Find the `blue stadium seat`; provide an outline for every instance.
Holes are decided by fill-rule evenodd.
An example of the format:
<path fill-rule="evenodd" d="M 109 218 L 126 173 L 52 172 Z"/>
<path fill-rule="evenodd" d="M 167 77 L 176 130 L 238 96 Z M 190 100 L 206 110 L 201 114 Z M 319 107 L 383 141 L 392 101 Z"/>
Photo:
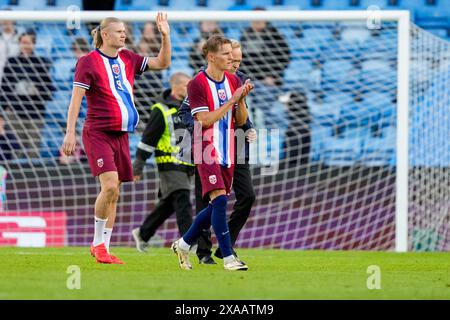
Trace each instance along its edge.
<path fill-rule="evenodd" d="M 323 0 L 322 8 L 325 10 L 351 10 L 358 9 L 360 8 L 356 6 L 350 6 L 351 1 L 349 0 Z"/>
<path fill-rule="evenodd" d="M 323 69 L 323 77 L 325 82 L 346 82 L 346 76 L 352 72 L 354 68 L 352 63 L 350 60 L 338 59 L 331 59 L 324 62 Z"/>
<path fill-rule="evenodd" d="M 312 26 L 303 28 L 302 36 L 303 35 L 302 39 L 303 41 L 312 42 L 325 45 L 332 39 L 332 31 L 329 27 L 321 25 L 320 27 L 316 27 Z"/>
<path fill-rule="evenodd" d="M 189 66 L 187 59 L 172 59 L 171 65 L 168 71 L 167 76 L 169 79 L 170 77 L 170 76 L 176 72 L 183 72 L 190 76 L 192 76 L 194 72 Z"/>
<path fill-rule="evenodd" d="M 116 0 L 114 10 L 152 10 L 154 7 L 158 6 L 158 0 Z"/>
<path fill-rule="evenodd" d="M 361 137 L 349 138 L 330 137 L 324 147 L 322 157 L 324 164 L 328 166 L 353 166 L 360 158 L 361 154 L 361 150 L 363 140 Z"/>
<path fill-rule="evenodd" d="M 364 95 L 364 100 L 365 108 L 371 111 L 378 112 L 381 117 L 381 121 L 386 122 L 394 122 L 392 121 L 396 114 L 396 105 L 392 102 L 393 98 L 388 91 L 379 92 L 381 91 L 370 91 Z"/>
<path fill-rule="evenodd" d="M 339 124 L 344 126 L 348 128 L 363 128 L 368 129 L 374 122 L 376 120 L 380 118 L 380 106 L 373 106 L 369 104 L 366 100 L 359 102 L 353 101 L 347 104 L 341 104 L 340 109 L 340 113 Z"/>
<path fill-rule="evenodd" d="M 368 41 L 369 38 L 370 40 L 371 34 L 369 30 L 368 30 L 365 21 L 363 25 L 357 24 L 359 25 L 344 25 L 341 34 L 341 40 L 345 42 L 348 42 L 348 44 L 342 46 L 351 46 L 354 44 L 362 43 Z"/>
<path fill-rule="evenodd" d="M 83 9 L 83 5 L 82 0 L 56 0 L 55 2 L 55 6 L 47 6 L 47 9 L 54 10 L 56 5 L 56 8 L 62 9 L 66 9 L 68 7 L 72 5 L 74 5 L 80 8 L 81 9 Z"/>
<path fill-rule="evenodd" d="M 36 38 L 36 42 L 35 51 L 36 55 L 40 56 L 49 57 L 51 56 L 52 48 L 52 44 L 53 38 L 51 35 L 47 34 L 43 34 L 39 35 L 39 33 Z"/>
<path fill-rule="evenodd" d="M 245 0 L 245 4 L 251 8 L 260 7 L 269 7 L 273 5 L 274 3 L 274 1 L 272 0 Z"/>
<path fill-rule="evenodd" d="M 54 81 L 58 88 L 63 89 L 68 89 L 72 87 L 73 70 L 74 70 L 76 63 L 76 58 L 70 59 L 59 59 L 53 62 L 51 73 L 51 77 L 53 81 Z"/>
<path fill-rule="evenodd" d="M 170 0 L 169 3 L 169 8 L 173 10 L 205 10 L 205 7 L 198 7 L 198 1 L 196 0 Z"/>
<path fill-rule="evenodd" d="M 383 10 L 388 9 L 388 0 L 361 0 L 360 3 L 360 8 L 364 10 L 370 7 L 371 6 L 376 6 Z M 389 9 L 391 9 L 390 7 Z"/>
<path fill-rule="evenodd" d="M 428 32 L 430 32 L 436 36 L 442 38 L 450 38 L 450 25 L 448 29 L 441 28 L 433 29 L 427 29 Z"/>
<path fill-rule="evenodd" d="M 415 10 L 415 22 L 420 26 L 426 28 L 446 28 L 450 27 L 450 2 L 441 0 L 437 0 L 436 5 L 431 6 L 429 5 L 423 6 Z"/>
<path fill-rule="evenodd" d="M 313 6 L 311 4 L 311 0 L 284 0 L 283 3 L 284 6 L 295 6 L 302 10 L 314 10 L 321 9 L 321 7 Z"/>
<path fill-rule="evenodd" d="M 334 125 L 338 119 L 339 113 L 339 108 L 337 108 L 335 104 L 331 103 L 326 103 L 319 100 L 318 102 L 315 98 L 313 94 L 308 95 L 308 103 L 310 107 L 310 110 L 313 121 L 315 124 L 323 126 L 329 126 L 329 127 Z"/>
<path fill-rule="evenodd" d="M 53 99 L 47 103 L 46 108 L 46 113 L 49 117 L 54 118 L 61 118 L 65 119 L 66 117 L 71 95 L 71 87 L 68 91 L 68 89 L 62 90 L 58 90 L 53 93 Z"/>
<path fill-rule="evenodd" d="M 387 90 L 396 86 L 396 70 L 392 69 L 388 60 L 369 60 L 362 63 L 361 76 L 361 81 L 365 84 L 371 87 L 372 90 Z"/>
<path fill-rule="evenodd" d="M 388 127 L 383 130 L 381 137 L 374 137 L 370 136 L 366 137 L 363 141 L 362 148 L 362 155 L 360 160 L 364 165 L 369 166 L 395 166 L 396 135 L 396 127 Z"/>
<path fill-rule="evenodd" d="M 230 1 L 228 0 L 216 0 L 212 1 L 209 1 L 208 4 L 208 8 L 212 10 L 225 10 L 229 8 L 230 6 Z"/>
<path fill-rule="evenodd" d="M 4 8 L 8 7 L 8 2 L 10 1 L 6 0 L 0 0 L 0 9 L 4 9 Z"/>
<path fill-rule="evenodd" d="M 325 126 L 317 125 L 313 123 L 311 126 L 311 160 L 315 162 L 322 161 L 323 151 L 330 138 L 332 138 L 332 130 L 330 126 Z"/>
<path fill-rule="evenodd" d="M 63 126 L 61 126 L 60 121 L 56 119 L 46 116 L 45 125 L 41 132 L 42 137 L 40 151 L 40 156 L 44 158 L 54 158 L 59 156 L 60 149 L 64 138 Z"/>
<path fill-rule="evenodd" d="M 288 67 L 285 72 L 284 76 L 284 80 L 289 84 L 298 84 L 303 83 L 307 85 L 310 80 L 310 76 L 313 68 L 310 59 L 296 59 L 291 61 Z"/>
<path fill-rule="evenodd" d="M 46 8 L 46 0 L 18 0 L 17 5 L 10 5 L 8 2 L 6 6 L 14 10 L 45 10 Z"/>

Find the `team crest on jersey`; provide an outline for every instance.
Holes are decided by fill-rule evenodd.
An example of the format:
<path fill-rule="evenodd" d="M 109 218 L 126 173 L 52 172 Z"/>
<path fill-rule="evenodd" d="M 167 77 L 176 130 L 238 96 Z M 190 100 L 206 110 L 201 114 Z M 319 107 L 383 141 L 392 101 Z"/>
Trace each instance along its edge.
<path fill-rule="evenodd" d="M 120 74 L 120 68 L 118 64 L 112 64 L 112 68 L 113 72 L 117 75 Z"/>
<path fill-rule="evenodd" d="M 101 158 L 97 160 L 97 164 L 99 168 L 102 168 L 104 164 L 103 158 Z"/>
<path fill-rule="evenodd" d="M 218 91 L 218 95 L 221 100 L 226 100 L 226 94 L 224 89 L 219 89 Z"/>
<path fill-rule="evenodd" d="M 216 175 L 213 175 L 209 176 L 209 181 L 211 184 L 215 184 L 217 183 L 217 179 Z"/>

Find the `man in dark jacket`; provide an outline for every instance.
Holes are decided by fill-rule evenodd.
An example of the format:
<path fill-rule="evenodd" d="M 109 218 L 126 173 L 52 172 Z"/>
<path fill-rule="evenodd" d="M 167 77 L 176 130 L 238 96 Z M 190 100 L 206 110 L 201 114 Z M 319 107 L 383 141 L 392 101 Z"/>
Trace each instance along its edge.
<path fill-rule="evenodd" d="M 135 181 L 140 179 L 147 159 L 154 153 L 158 169 L 160 181 L 159 192 L 159 200 L 153 212 L 148 216 L 140 227 L 133 230 L 132 235 L 136 243 L 137 251 L 146 252 L 149 246 L 148 242 L 165 220 L 175 212 L 179 231 L 182 236 L 192 224 L 192 206 L 190 199 L 191 180 L 194 168 L 192 164 L 178 160 L 175 156 L 180 148 L 176 146 L 176 130 L 184 128 L 176 116 L 180 104 L 187 94 L 187 87 L 190 77 L 183 73 L 179 72 L 172 75 L 169 81 L 171 88 L 164 91 L 156 104 L 152 106 L 149 121 L 144 131 L 142 139 L 138 146 L 135 160 L 133 164 L 133 173 Z"/>
<path fill-rule="evenodd" d="M 233 190 L 235 191 L 236 201 L 228 223 L 230 234 L 232 247 L 233 247 L 241 230 L 246 223 L 255 199 L 255 193 L 253 187 L 249 164 L 249 142 L 256 140 L 256 132 L 251 121 L 248 118 L 246 124 L 241 129 L 247 134 L 244 145 L 238 140 L 236 144 L 236 154 L 237 156 L 233 179 Z M 204 231 L 198 242 L 197 255 L 201 264 L 216 264 L 211 256 L 212 250 L 211 233 L 209 229 Z M 240 79 L 243 84 L 249 77 L 238 70 L 242 59 L 242 53 L 240 45 L 238 41 L 232 41 L 233 57 L 232 69 L 229 72 L 236 74 Z M 180 120 L 192 134 L 194 130 L 194 122 L 189 105 L 188 96 L 184 101 L 178 112 Z M 196 171 L 195 183 L 196 205 L 196 211 L 199 212 L 209 204 L 202 198 L 202 189 L 200 179 Z M 221 259 L 223 258 L 219 247 L 215 252 L 215 256 Z M 184 158 L 187 162 L 189 159 Z"/>
<path fill-rule="evenodd" d="M 252 21 L 250 26 L 242 32 L 240 40 L 241 44 L 244 49 L 244 54 L 246 62 L 240 70 L 249 75 L 254 80 L 259 80 L 269 85 L 281 85 L 285 70 L 288 66 L 290 61 L 290 51 L 289 46 L 284 36 L 272 25 L 268 22 L 264 21 Z M 256 8 L 253 10 L 265 10 L 262 8 Z"/>
<path fill-rule="evenodd" d="M 39 57 L 34 54 L 34 49 L 36 41 L 34 33 L 29 32 L 21 34 L 19 38 L 20 54 L 15 57 L 10 57 L 5 64 L 0 96 L 0 104 L 6 112 L 5 114 L 8 118 L 7 123 L 14 128 L 26 149 L 26 156 L 31 157 L 35 157 L 39 155 L 39 151 L 41 138 L 41 130 L 44 125 L 45 107 L 47 102 L 52 99 L 52 93 L 54 89 L 49 73 L 50 67 L 50 61 L 43 57 Z"/>

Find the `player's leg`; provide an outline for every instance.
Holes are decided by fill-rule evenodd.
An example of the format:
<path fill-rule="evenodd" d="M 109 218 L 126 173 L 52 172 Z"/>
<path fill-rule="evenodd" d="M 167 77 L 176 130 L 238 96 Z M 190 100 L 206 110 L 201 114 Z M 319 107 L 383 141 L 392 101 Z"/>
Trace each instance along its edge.
<path fill-rule="evenodd" d="M 214 260 L 211 257 L 212 251 L 211 232 L 209 228 L 202 231 L 198 239 L 198 245 L 196 253 L 199 259 L 199 262 L 205 264 L 215 264 Z M 196 212 L 200 212 L 209 205 L 209 200 L 205 196 L 203 198 L 201 180 L 196 167 L 195 174 L 195 190 L 196 208 Z"/>
<path fill-rule="evenodd" d="M 101 190 L 96 200 L 94 208 L 95 219 L 94 230 L 94 237 L 91 248 L 91 254 L 95 256 L 98 262 L 105 263 L 113 263 L 108 253 L 105 245 L 104 236 L 107 221 L 111 212 L 111 208 L 118 199 L 120 181 L 118 174 L 118 170 L 114 160 L 114 152 L 113 148 L 114 144 L 110 142 L 114 139 L 104 132 L 93 130 L 86 126 L 83 129 L 83 142 L 91 171 L 93 176 L 99 177 Z"/>
<path fill-rule="evenodd" d="M 182 269 L 192 269 L 192 266 L 189 260 L 189 251 L 191 247 L 197 240 L 204 229 L 209 229 L 211 225 L 212 206 L 208 204 L 208 206 L 197 214 L 191 226 L 183 236 L 172 244 L 172 249 L 178 256 L 179 264 Z"/>
<path fill-rule="evenodd" d="M 105 245 L 104 234 L 107 221 L 111 212 L 111 208 L 115 202 L 117 202 L 119 194 L 119 181 L 117 171 L 108 171 L 110 172 L 105 172 L 99 175 L 99 179 L 101 187 L 101 191 L 97 197 L 95 204 L 95 221 L 93 247 L 94 254 L 98 262 L 105 263 L 112 263 L 111 257 L 108 253 Z"/>
<path fill-rule="evenodd" d="M 106 135 L 106 138 L 113 151 L 113 158 L 112 160 L 113 164 L 117 169 L 118 180 L 116 198 L 110 203 L 110 213 L 107 224 L 105 242 L 109 253 L 109 241 L 111 238 L 116 217 L 117 209 L 117 203 L 119 199 L 120 188 L 121 182 L 133 181 L 132 167 L 129 146 L 128 133 L 114 133 L 116 134 Z M 112 262 L 118 264 L 124 264 L 121 260 L 115 256 L 111 255 Z M 107 161 L 111 161 L 110 157 Z"/>
<path fill-rule="evenodd" d="M 255 194 L 251 177 L 250 169 L 248 164 L 237 164 L 234 170 L 233 189 L 235 192 L 236 200 L 228 224 L 231 239 L 231 243 L 233 248 L 239 234 L 246 222 L 250 213 L 253 204 L 255 200 Z M 221 259 L 223 258 L 220 248 L 215 251 L 215 256 Z"/>
<path fill-rule="evenodd" d="M 120 196 L 120 186 L 121 182 L 119 180 L 118 191 L 117 200 L 112 202 L 109 209 L 109 214 L 104 231 L 104 237 L 105 245 L 109 254 L 110 251 L 110 242 L 115 222 L 116 218 L 117 210 L 117 203 Z"/>
<path fill-rule="evenodd" d="M 227 270 L 247 270 L 248 268 L 244 263 L 235 257 L 232 251 L 230 234 L 226 218 L 227 200 L 227 195 L 230 189 L 221 189 L 210 192 L 211 203 L 213 208 L 212 213 L 212 225 L 218 241 L 220 249 L 223 255 L 224 267 Z M 231 183 L 229 186 L 231 187 Z"/>
<path fill-rule="evenodd" d="M 179 239 L 173 243 L 172 250 L 177 254 L 180 266 L 183 269 L 192 269 L 192 266 L 189 260 L 189 248 L 197 241 L 203 230 L 210 228 L 212 220 L 211 218 L 213 209 L 212 202 L 208 206 L 197 214 L 189 230 Z M 218 189 L 225 189 L 223 181 L 221 178 L 220 166 L 214 165 L 201 164 L 196 166 L 201 180 L 202 192 L 203 197 L 207 196 L 210 191 Z"/>

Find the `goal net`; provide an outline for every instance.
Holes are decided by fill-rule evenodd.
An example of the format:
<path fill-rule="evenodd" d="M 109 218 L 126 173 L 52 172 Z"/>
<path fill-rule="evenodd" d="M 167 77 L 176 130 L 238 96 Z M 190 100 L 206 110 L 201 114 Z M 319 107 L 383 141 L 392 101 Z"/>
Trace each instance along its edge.
<path fill-rule="evenodd" d="M 156 97 L 167 86 L 170 75 L 181 71 L 193 76 L 204 63 L 198 53 L 199 39 L 216 31 L 241 42 L 244 56 L 240 69 L 251 77 L 256 87 L 248 101 L 250 118 L 258 132 L 258 139 L 251 147 L 251 168 L 256 199 L 248 221 L 238 238 L 236 247 L 299 249 L 399 250 L 399 241 L 406 241 L 402 250 L 448 251 L 450 247 L 450 177 L 450 103 L 448 82 L 450 75 L 450 44 L 410 24 L 408 42 L 402 42 L 398 19 L 380 12 L 381 20 L 368 18 L 365 12 L 331 14 L 305 11 L 295 19 L 290 12 L 266 13 L 193 13 L 169 12 L 174 55 L 170 69 L 159 72 L 149 72 L 136 79 L 135 96 L 141 122 L 135 133 L 130 135 L 132 157 Z M 8 12 L 19 33 L 33 34 L 35 45 L 36 60 L 15 58 L 20 47 L 5 61 L 1 75 L 1 117 L 5 123 L 0 129 L 3 136 L 0 163 L 4 168 L 0 212 L 0 245 L 89 245 L 93 235 L 93 207 L 99 188 L 89 169 L 81 144 L 73 158 L 61 157 L 59 149 L 63 140 L 76 58 L 92 49 L 89 29 L 101 18 L 81 12 L 81 23 L 68 23 L 61 13 L 36 14 Z M 112 240 L 113 245 L 132 246 L 131 230 L 139 225 L 155 206 L 158 192 L 158 174 L 153 160 L 149 159 L 142 182 L 122 185 L 117 218 Z M 128 48 L 151 57 L 159 48 L 159 39 L 152 40 L 152 25 L 145 22 L 155 18 L 151 13 L 130 14 L 114 12 L 128 23 Z M 174 214 L 158 231 L 153 244 L 166 245 L 179 236 Z M 79 138 L 86 110 L 84 102 L 77 128 Z M 408 92 L 399 80 L 402 74 L 409 83 L 409 101 Z M 228 204 L 230 213 L 235 199 L 233 193 Z M 41 232 L 46 240 L 33 241 Z M 398 46 L 409 42 L 410 50 Z M 255 14 L 262 14 L 255 22 Z"/>

